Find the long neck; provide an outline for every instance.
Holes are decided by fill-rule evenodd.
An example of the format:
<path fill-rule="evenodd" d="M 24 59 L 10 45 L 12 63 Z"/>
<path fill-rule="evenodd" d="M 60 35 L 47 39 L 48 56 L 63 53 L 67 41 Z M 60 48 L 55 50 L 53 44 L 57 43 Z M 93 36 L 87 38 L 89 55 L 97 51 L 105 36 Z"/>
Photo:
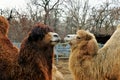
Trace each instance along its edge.
<path fill-rule="evenodd" d="M 36 45 L 31 45 L 31 43 L 25 43 L 27 42 L 23 43 L 20 50 L 20 54 L 18 60 L 19 64 L 23 67 L 25 68 L 29 68 L 30 70 L 31 71 L 41 73 L 39 74 L 43 73 L 42 75 L 46 77 L 47 76 L 49 76 L 48 80 L 49 78 L 49 80 L 53 79 L 51 78 L 52 74 L 52 69 L 53 55 L 53 46 L 49 45 L 43 46 L 44 47 L 39 47 Z M 46 80 L 46 79 L 48 78 L 44 79 Z"/>
<path fill-rule="evenodd" d="M 88 42 L 89 41 L 84 41 L 80 42 L 83 44 L 79 44 L 81 43 L 75 45 L 71 46 L 71 50 L 73 51 L 78 50 L 76 51 L 81 50 L 82 50 L 87 46 Z"/>

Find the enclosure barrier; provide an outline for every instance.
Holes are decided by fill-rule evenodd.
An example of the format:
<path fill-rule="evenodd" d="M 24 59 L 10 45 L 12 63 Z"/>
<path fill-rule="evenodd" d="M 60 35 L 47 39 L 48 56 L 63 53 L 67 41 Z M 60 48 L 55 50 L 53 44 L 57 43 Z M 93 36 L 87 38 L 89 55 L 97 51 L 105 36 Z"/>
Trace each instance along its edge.
<path fill-rule="evenodd" d="M 70 45 L 67 43 L 57 43 L 59 44 L 55 45 L 54 50 L 54 52 L 56 63 L 58 63 L 59 59 L 68 59 L 70 54 Z M 20 48 L 21 43 L 13 42 L 13 44 L 19 48 Z M 104 44 L 99 44 L 100 49 L 103 45 Z"/>

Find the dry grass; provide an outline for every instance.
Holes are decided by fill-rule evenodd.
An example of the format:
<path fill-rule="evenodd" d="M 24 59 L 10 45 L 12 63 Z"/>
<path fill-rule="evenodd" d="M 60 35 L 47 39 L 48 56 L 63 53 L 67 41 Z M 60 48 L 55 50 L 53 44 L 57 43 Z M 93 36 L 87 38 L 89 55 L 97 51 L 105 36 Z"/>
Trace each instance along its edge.
<path fill-rule="evenodd" d="M 73 80 L 72 77 L 72 76 L 68 68 L 68 59 L 59 59 L 58 63 L 57 64 L 55 60 L 55 63 L 59 71 L 63 74 L 64 78 L 64 80 Z"/>

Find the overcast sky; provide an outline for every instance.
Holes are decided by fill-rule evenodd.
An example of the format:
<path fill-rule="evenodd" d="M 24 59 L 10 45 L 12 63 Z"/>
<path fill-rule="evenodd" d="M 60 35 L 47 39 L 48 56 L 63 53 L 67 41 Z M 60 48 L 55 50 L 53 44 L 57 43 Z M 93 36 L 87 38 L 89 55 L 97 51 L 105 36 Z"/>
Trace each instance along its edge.
<path fill-rule="evenodd" d="M 0 9 L 8 8 L 12 9 L 10 8 L 21 8 L 26 5 L 26 0 L 0 0 Z"/>
<path fill-rule="evenodd" d="M 16 9 L 20 8 L 24 8 L 24 7 L 26 4 L 27 0 L 0 0 L 0 9 L 9 8 L 9 9 L 14 8 L 18 8 Z M 106 1 L 113 1 L 111 0 L 89 0 L 89 3 L 93 6 L 101 4 Z"/>

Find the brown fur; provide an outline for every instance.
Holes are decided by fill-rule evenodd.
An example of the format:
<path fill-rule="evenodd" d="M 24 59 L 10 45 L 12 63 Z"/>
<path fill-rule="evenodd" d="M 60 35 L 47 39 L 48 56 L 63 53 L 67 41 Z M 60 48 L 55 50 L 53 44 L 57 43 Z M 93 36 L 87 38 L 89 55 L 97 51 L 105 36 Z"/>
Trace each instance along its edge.
<path fill-rule="evenodd" d="M 2 16 L 0 16 L 0 33 L 5 36 L 7 36 L 9 25 L 8 21 L 7 20 L 7 19 Z"/>
<path fill-rule="evenodd" d="M 118 25 L 116 30 L 111 37 L 106 43 L 103 47 L 104 48 L 102 48 L 98 51 L 98 55 L 95 59 L 97 60 L 97 64 L 101 65 L 100 66 L 99 71 L 100 69 L 100 75 L 103 75 L 104 79 L 107 80 L 120 80 L 120 25 Z"/>
<path fill-rule="evenodd" d="M 71 41 L 71 51 L 69 59 L 69 68 L 74 78 L 74 80 L 91 80 L 87 77 L 89 76 L 93 76 L 91 74 L 93 73 L 89 71 L 90 69 L 91 64 L 92 64 L 90 60 L 92 60 L 92 59 L 96 54 L 98 50 L 97 41 L 96 41 L 94 36 L 83 30 L 79 30 L 77 33 L 77 35 L 75 39 Z"/>
<path fill-rule="evenodd" d="M 29 33 L 27 37 L 23 40 L 19 53 L 17 56 L 13 55 L 12 56 L 10 55 L 14 53 L 18 53 L 17 51 L 15 52 L 16 48 L 9 42 L 9 39 L 5 38 L 7 36 L 5 35 L 4 34 L 2 38 L 0 38 L 0 57 L 0 80 L 52 80 L 52 71 L 53 53 L 53 49 L 54 45 L 52 45 L 50 41 L 51 37 L 49 33 L 48 35 L 48 32 L 53 32 L 53 30 L 48 27 L 48 26 L 41 23 L 37 23 Z M 2 27 L 5 27 L 5 25 L 2 25 Z M 10 56 L 11 62 L 9 59 Z M 4 20 L 0 20 L 3 21 L 4 23 Z M 4 29 L 2 28 L 0 28 L 0 29 Z M 6 29 L 8 29 L 7 27 Z M 5 40 L 2 40 L 3 39 Z"/>
<path fill-rule="evenodd" d="M 0 16 L 0 80 L 6 80 L 7 79 L 6 75 L 7 77 L 6 73 L 7 74 L 9 75 L 11 64 L 13 64 L 14 61 L 16 56 L 18 55 L 18 50 L 12 43 L 8 38 L 7 34 L 8 32 L 9 24 L 7 20 L 7 19 L 2 16 Z"/>
<path fill-rule="evenodd" d="M 76 39 L 71 41 L 75 41 L 70 43 L 72 43 L 71 48 L 71 54 L 69 60 L 69 67 L 71 72 L 74 77 L 74 80 L 120 80 L 120 53 L 119 55 L 120 51 L 120 24 L 117 28 L 117 29 L 112 36 L 103 47 L 104 48 L 99 49 L 99 51 L 97 47 L 97 43 L 94 37 L 94 35 L 91 39 L 87 40 L 83 39 L 84 38 L 83 36 L 91 35 L 92 34 L 85 31 L 78 31 L 77 35 L 80 36 L 82 36 L 80 40 L 79 41 Z M 84 34 L 79 34 L 79 33 L 83 33 Z M 95 55 L 92 55 L 93 53 Z M 90 42 L 90 47 L 89 45 Z M 98 52 L 96 51 L 98 50 Z M 86 54 L 87 52 L 87 56 Z M 90 54 L 91 52 L 92 54 Z"/>
<path fill-rule="evenodd" d="M 28 35 L 23 41 L 21 45 L 19 57 L 18 55 L 18 62 L 21 68 L 22 68 L 22 73 L 21 71 L 19 76 L 18 74 L 19 80 L 52 80 L 52 70 L 53 54 L 53 47 L 55 46 L 50 44 L 50 40 L 51 36 L 48 34 L 46 33 L 51 32 L 53 31 L 47 26 L 43 24 L 39 23 L 37 23 L 30 33 Z M 17 78 L 13 79 L 16 80 L 16 79 Z"/>

